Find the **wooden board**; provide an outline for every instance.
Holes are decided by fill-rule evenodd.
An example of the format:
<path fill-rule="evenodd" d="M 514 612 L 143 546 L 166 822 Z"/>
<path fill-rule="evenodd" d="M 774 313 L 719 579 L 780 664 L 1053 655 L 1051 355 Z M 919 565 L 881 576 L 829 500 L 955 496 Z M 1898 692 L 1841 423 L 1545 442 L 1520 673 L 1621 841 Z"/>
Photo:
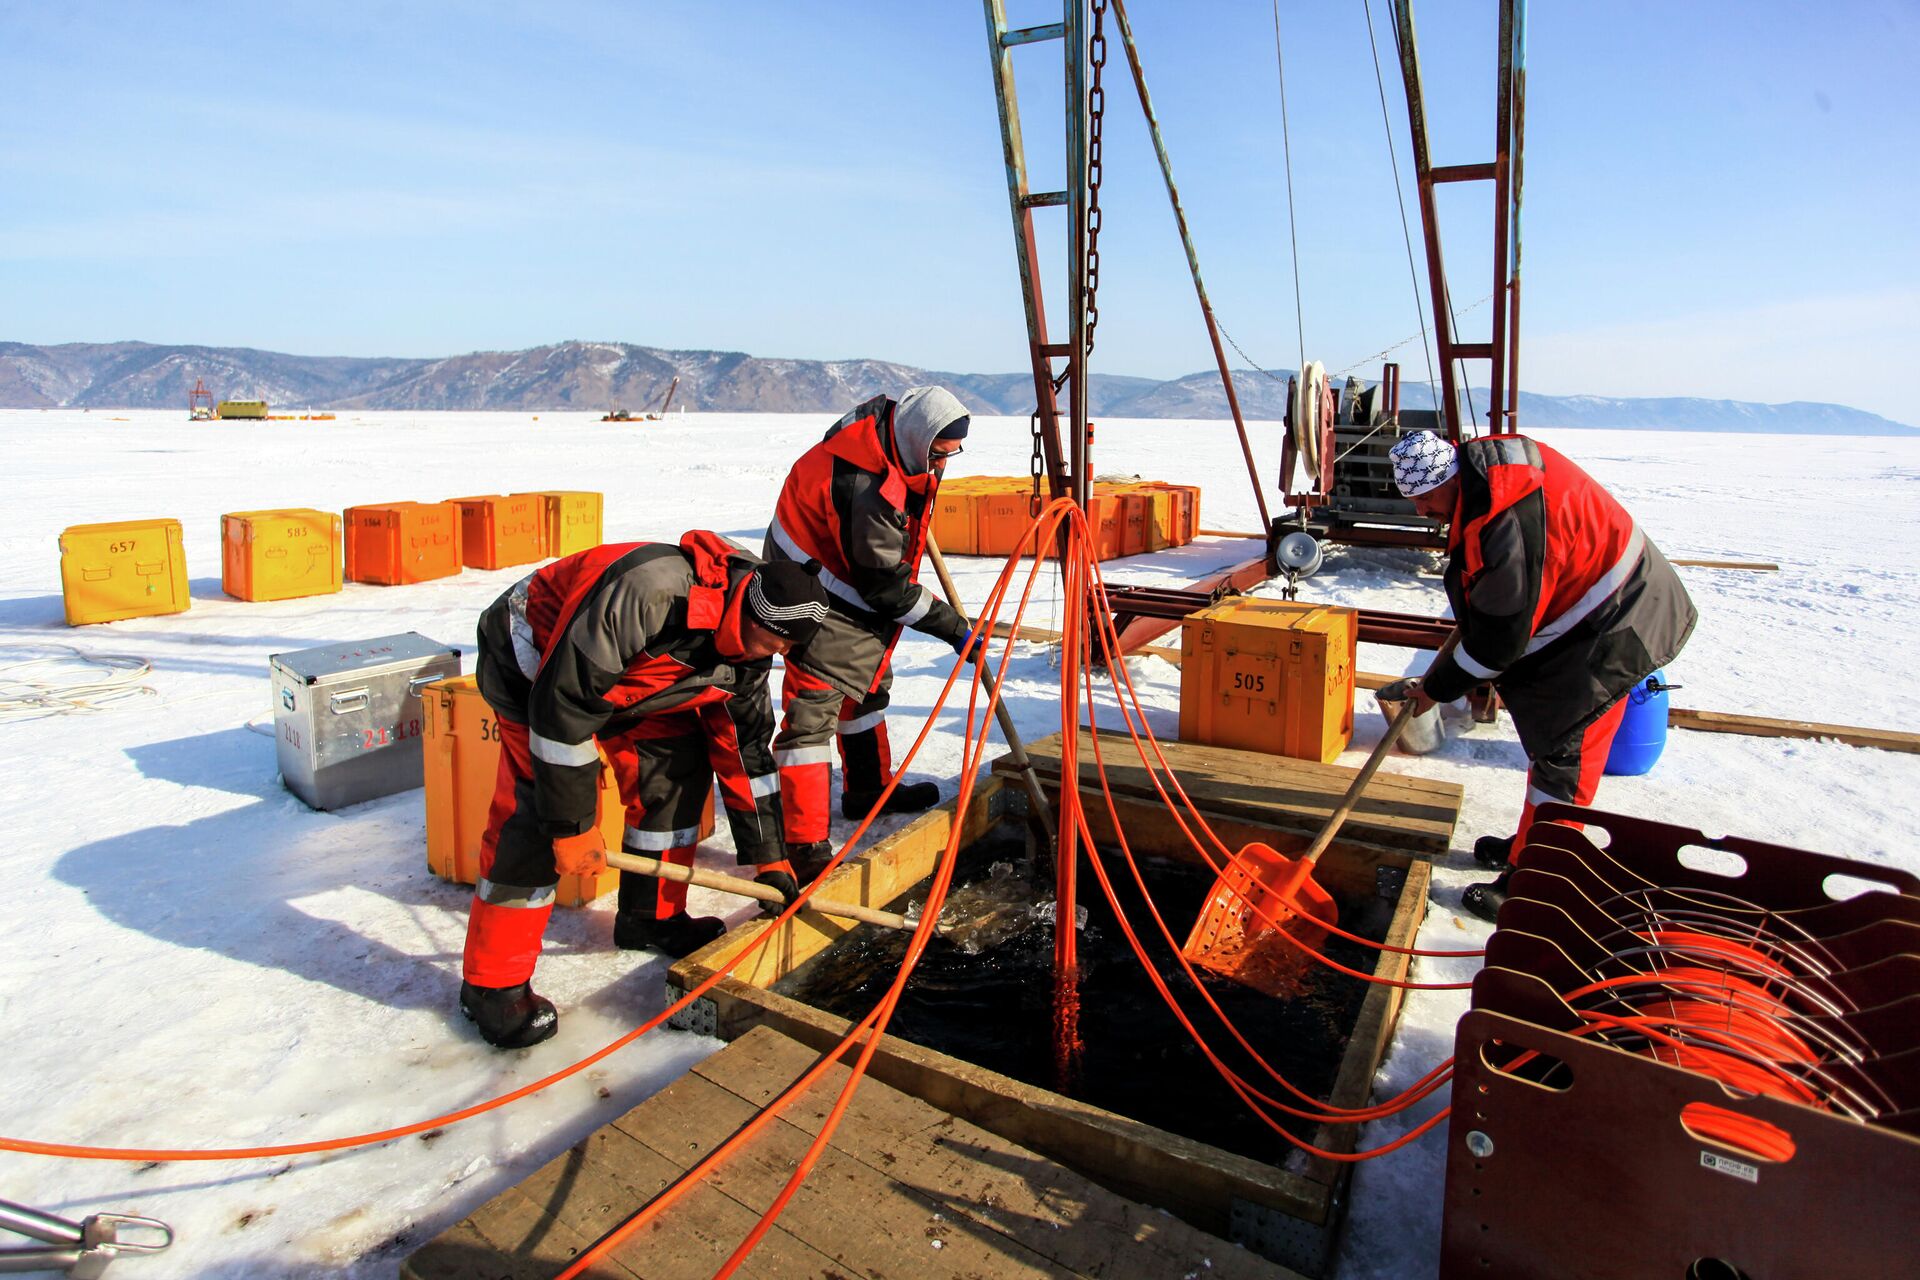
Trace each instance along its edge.
<path fill-rule="evenodd" d="M 1192 1226 L 1104 1190 L 1069 1169 L 870 1078 L 862 1083 L 815 1169 L 738 1275 L 762 1277 L 1045 1277 L 1049 1278 L 1204 1275 L 1225 1280 L 1287 1280 L 1293 1273 Z M 415 1253 L 401 1269 L 405 1280 L 550 1277 L 702 1159 L 817 1060 L 814 1051 L 764 1025 L 709 1058 L 647 1102 L 597 1132 Z M 818 1083 L 654 1223 L 615 1249 L 594 1277 L 703 1280 L 713 1274 L 784 1185 L 849 1075 L 836 1063 Z"/>
<path fill-rule="evenodd" d="M 1300 1268 L 1322 1268 L 1338 1224 L 1351 1166 L 1319 1158 L 1280 1166 L 1249 1159 L 894 1037 L 883 1037 L 870 1071 L 872 1078 L 1074 1169 L 1120 1196 L 1159 1206 L 1205 1231 L 1221 1236 L 1249 1228 Z M 731 1041 L 763 1025 L 825 1052 L 846 1036 L 850 1022 L 755 984 L 722 977 L 690 1010 L 691 1023 Z M 1336 893 L 1360 898 L 1379 892 L 1382 868 L 1404 876 L 1386 941 L 1398 947 L 1411 946 L 1424 916 L 1431 871 L 1422 859 L 1394 849 L 1335 842 L 1320 862 L 1316 877 Z M 1332 1088 L 1331 1101 L 1344 1107 L 1363 1104 L 1392 1036 L 1403 993 L 1395 987 L 1375 986 L 1359 1010 Z M 1197 857 L 1162 805 L 1118 796 L 1114 806 L 1131 846 L 1141 854 Z M 1305 846 L 1311 837 L 1227 815 L 1208 813 L 1208 822 L 1230 847 L 1258 840 L 1290 852 Z M 725 953 L 725 940 L 674 965 L 667 978 L 670 994 L 680 994 L 712 976 L 711 959 Z M 1313 1143 L 1334 1151 L 1350 1150 L 1356 1135 L 1351 1126 L 1321 1125 Z M 928 856 L 915 843 L 882 842 L 869 856 L 920 863 Z M 1115 839 L 1104 802 L 1090 796 L 1088 820 L 1097 844 Z M 1383 952 L 1376 973 L 1385 978 L 1405 978 L 1411 964 L 1406 953 Z M 962 821 L 970 829 L 980 822 L 977 811 Z M 876 876 L 891 879 L 895 873 L 875 868 Z"/>
<path fill-rule="evenodd" d="M 1359 771 L 1346 767 L 1202 744 L 1162 741 L 1159 746 L 1188 796 L 1206 812 L 1312 835 L 1317 833 Z M 1457 784 L 1382 771 L 1370 782 L 1340 837 L 1348 845 L 1373 845 L 1425 856 L 1446 853 L 1465 793 Z M 1100 749 L 1114 794 L 1159 804 L 1152 777 L 1127 735 L 1101 731 Z M 1059 734 L 1028 745 L 1028 753 L 1043 782 L 1056 792 L 1062 775 Z M 1081 786 L 1093 789 L 1088 808 L 1100 806 L 1093 747 L 1083 733 L 1079 746 Z M 996 775 L 1010 773 L 1004 756 L 993 764 Z"/>
<path fill-rule="evenodd" d="M 1672 708 L 1669 714 L 1669 723 L 1672 728 L 1765 737 L 1783 737 L 1803 739 L 1831 739 L 1852 745 L 1906 753 L 1920 753 L 1920 734 L 1899 731 L 1679 708 Z"/>
<path fill-rule="evenodd" d="M 954 801 L 948 801 L 850 858 L 820 885 L 819 896 L 826 900 L 886 908 L 928 876 L 951 835 L 955 820 Z M 751 983 L 770 985 L 859 926 L 855 921 L 804 913 L 790 920 L 733 971 L 734 976 Z M 756 919 L 740 925 L 685 959 L 710 972 L 723 966 L 774 924 L 770 919 Z M 997 795 L 1007 783 L 990 777 L 976 786 L 967 816 L 960 821 L 962 846 L 978 841 L 994 822 Z"/>

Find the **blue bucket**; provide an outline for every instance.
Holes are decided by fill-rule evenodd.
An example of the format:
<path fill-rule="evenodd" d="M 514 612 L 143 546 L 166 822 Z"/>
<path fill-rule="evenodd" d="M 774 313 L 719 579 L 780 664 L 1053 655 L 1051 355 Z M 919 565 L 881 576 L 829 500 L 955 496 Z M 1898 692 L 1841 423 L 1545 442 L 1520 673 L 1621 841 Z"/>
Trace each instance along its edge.
<path fill-rule="evenodd" d="M 1668 689 L 1679 687 L 1664 683 L 1664 670 L 1657 670 L 1634 686 L 1627 695 L 1627 706 L 1620 725 L 1611 745 L 1604 773 L 1617 776 L 1636 776 L 1648 773 L 1660 758 L 1668 737 L 1669 715 Z"/>

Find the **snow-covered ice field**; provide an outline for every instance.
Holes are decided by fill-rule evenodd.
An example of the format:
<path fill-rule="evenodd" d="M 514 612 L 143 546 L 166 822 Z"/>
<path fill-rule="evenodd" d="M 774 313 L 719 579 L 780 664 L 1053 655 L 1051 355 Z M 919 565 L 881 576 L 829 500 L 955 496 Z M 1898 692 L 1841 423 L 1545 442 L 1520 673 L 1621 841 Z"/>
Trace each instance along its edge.
<path fill-rule="evenodd" d="M 246 727 L 267 720 L 270 653 L 412 629 L 472 653 L 474 618 L 523 568 L 262 605 L 229 600 L 219 589 L 221 512 L 545 489 L 603 490 L 608 539 L 667 539 L 701 525 L 757 544 L 785 469 L 834 415 L 689 415 L 654 424 L 602 424 L 587 414 L 362 413 L 331 423 L 188 423 L 178 411 L 0 411 L 0 665 L 65 645 L 150 659 L 152 695 L 92 714 L 0 724 L 0 1072 L 0 1135 L 121 1147 L 218 1147 L 296 1142 L 400 1125 L 496 1095 L 583 1057 L 661 1007 L 664 964 L 611 948 L 611 904 L 556 913 L 535 985 L 563 1010 L 559 1037 L 527 1053 L 487 1049 L 453 1009 L 468 892 L 426 872 L 421 791 L 329 814 L 312 812 L 278 784 L 272 739 Z M 1682 569 L 1702 621 L 1671 677 L 1685 706 L 1911 730 L 1920 719 L 1920 440 L 1579 431 L 1541 433 L 1608 484 L 1670 556 L 1775 560 L 1779 574 Z M 719 1047 L 705 1038 L 662 1031 L 541 1095 L 438 1133 L 330 1156 L 271 1161 L 147 1165 L 0 1154 L 0 1196 L 73 1217 L 110 1209 L 164 1218 L 179 1236 L 164 1256 L 120 1261 L 111 1274 L 140 1277 L 393 1276 L 405 1254 Z M 1676 732 L 1651 776 L 1605 782 L 1601 806 L 1920 870 L 1907 808 L 1920 790 L 1920 758 L 1822 743 Z M 158 516 L 183 521 L 194 602 L 189 613 L 72 630 L 63 625 L 56 536 L 67 524 Z M 1339 1273 L 1345 1280 L 1430 1275 L 1437 1261 L 1443 1132 L 1359 1170 Z M 1457 733 L 1441 753 L 1388 766 L 1463 783 L 1468 797 L 1451 857 L 1438 872 L 1422 946 L 1473 947 L 1487 930 L 1455 910 L 1476 835 L 1510 832 L 1522 799 L 1524 761 L 1506 721 Z M 1205 485 L 1204 526 L 1246 530 L 1258 517 L 1228 424 L 1107 421 L 1100 425 L 1095 469 Z M 1444 605 L 1432 557 L 1415 552 L 1340 550 L 1302 597 L 1432 614 Z M 1465 993 L 1420 993 L 1409 1000 L 1378 1088 L 1393 1093 L 1448 1054 Z M 904 748 L 952 660 L 944 645 L 910 636 L 899 648 L 893 733 Z M 1217 539 L 1108 567 L 1116 581 L 1178 583 L 1256 554 L 1252 543 Z M 1027 422 L 978 418 L 954 474 L 1024 474 Z M 1045 651 L 1022 646 L 1006 691 L 1023 730 L 1038 738 L 1057 726 Z M 1178 669 L 1151 657 L 1133 666 L 1169 737 L 1177 719 Z M 911 771 L 952 790 L 960 737 L 950 714 Z M 1359 764 L 1382 727 L 1365 694 L 1348 764 Z M 977 601 L 992 573 L 985 561 L 954 559 L 961 588 Z M 1424 659 L 1363 646 L 1362 669 L 1406 671 Z M 1256 449 L 1271 482 L 1279 428 L 1256 424 Z M 694 908 L 745 917 L 738 900 L 695 890 Z M 1417 978 L 1454 981 L 1471 963 L 1422 963 Z M 1422 1109 L 1362 1136 L 1373 1147 L 1431 1112 Z M 723 825 L 702 860 L 731 868 Z"/>

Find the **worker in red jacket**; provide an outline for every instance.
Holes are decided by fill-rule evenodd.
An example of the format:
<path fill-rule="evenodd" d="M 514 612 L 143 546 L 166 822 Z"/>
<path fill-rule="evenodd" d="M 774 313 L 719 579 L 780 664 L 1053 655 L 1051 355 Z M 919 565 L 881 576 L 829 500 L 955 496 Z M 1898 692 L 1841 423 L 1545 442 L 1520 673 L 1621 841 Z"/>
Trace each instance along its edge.
<path fill-rule="evenodd" d="M 517 583 L 481 614 L 477 684 L 496 715 L 502 752 L 466 938 L 460 1006 L 490 1044 L 510 1049 L 539 1043 L 558 1029 L 555 1007 L 529 987 L 560 874 L 597 875 L 608 866 L 597 816 L 602 751 L 611 762 L 626 812 L 625 850 L 684 866 L 693 863 L 701 816 L 717 774 L 739 861 L 791 900 L 799 888 L 785 854 L 777 776 L 770 751 L 773 717 L 768 684 L 770 658 L 807 643 L 827 613 L 816 565 L 762 563 L 711 531 L 694 531 L 673 542 L 604 545 L 557 560 Z M 614 927 L 615 945 L 684 956 L 722 933 L 723 922 L 686 913 L 686 885 L 622 871 Z"/>
<path fill-rule="evenodd" d="M 954 395 L 940 387 L 915 387 L 897 401 L 877 395 L 843 416 L 793 465 L 781 492 L 762 552 L 769 563 L 819 561 L 829 612 L 806 652 L 786 665 L 782 693 L 784 720 L 774 743 L 793 861 L 803 882 L 829 858 L 829 792 L 833 744 L 837 739 L 843 772 L 842 815 L 851 818 L 868 814 L 893 774 L 885 714 L 890 701 L 891 653 L 903 629 L 912 628 L 963 650 L 971 627 L 970 621 L 917 581 L 935 497 L 946 462 L 961 451 L 971 417 Z M 901 783 L 889 797 L 886 812 L 917 812 L 939 801 L 936 783 Z"/>
<path fill-rule="evenodd" d="M 1530 764 L 1526 799 L 1514 837 L 1483 836 L 1474 846 L 1477 861 L 1502 868 L 1497 880 L 1467 889 L 1462 904 L 1477 917 L 1494 920 L 1537 805 L 1549 801 L 1590 804 L 1632 689 L 1677 656 L 1696 622 L 1696 611 L 1672 566 L 1616 499 L 1564 455 L 1524 436 L 1494 435 L 1454 445 L 1430 431 L 1405 434 L 1390 450 L 1397 485 L 1423 515 L 1448 521 L 1449 539 L 1444 581 L 1459 635 L 1458 646 L 1404 688 L 1417 714 L 1490 682 L 1509 711 Z"/>

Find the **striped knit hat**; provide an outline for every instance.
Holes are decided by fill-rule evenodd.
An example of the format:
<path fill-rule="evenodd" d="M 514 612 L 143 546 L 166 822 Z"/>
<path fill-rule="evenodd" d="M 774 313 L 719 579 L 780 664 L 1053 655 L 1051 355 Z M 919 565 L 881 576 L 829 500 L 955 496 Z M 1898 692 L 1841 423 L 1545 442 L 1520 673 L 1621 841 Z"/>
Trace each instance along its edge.
<path fill-rule="evenodd" d="M 1415 430 L 1404 435 L 1388 450 L 1394 469 L 1394 480 L 1401 493 L 1410 498 L 1427 492 L 1443 484 L 1458 472 L 1458 461 L 1454 446 L 1431 430 Z"/>
<path fill-rule="evenodd" d="M 754 621 L 770 632 L 803 646 L 812 638 L 828 611 L 826 592 L 819 579 L 820 563 L 811 559 L 804 564 L 781 560 L 761 564 L 749 579 L 746 590 L 747 611 Z"/>

